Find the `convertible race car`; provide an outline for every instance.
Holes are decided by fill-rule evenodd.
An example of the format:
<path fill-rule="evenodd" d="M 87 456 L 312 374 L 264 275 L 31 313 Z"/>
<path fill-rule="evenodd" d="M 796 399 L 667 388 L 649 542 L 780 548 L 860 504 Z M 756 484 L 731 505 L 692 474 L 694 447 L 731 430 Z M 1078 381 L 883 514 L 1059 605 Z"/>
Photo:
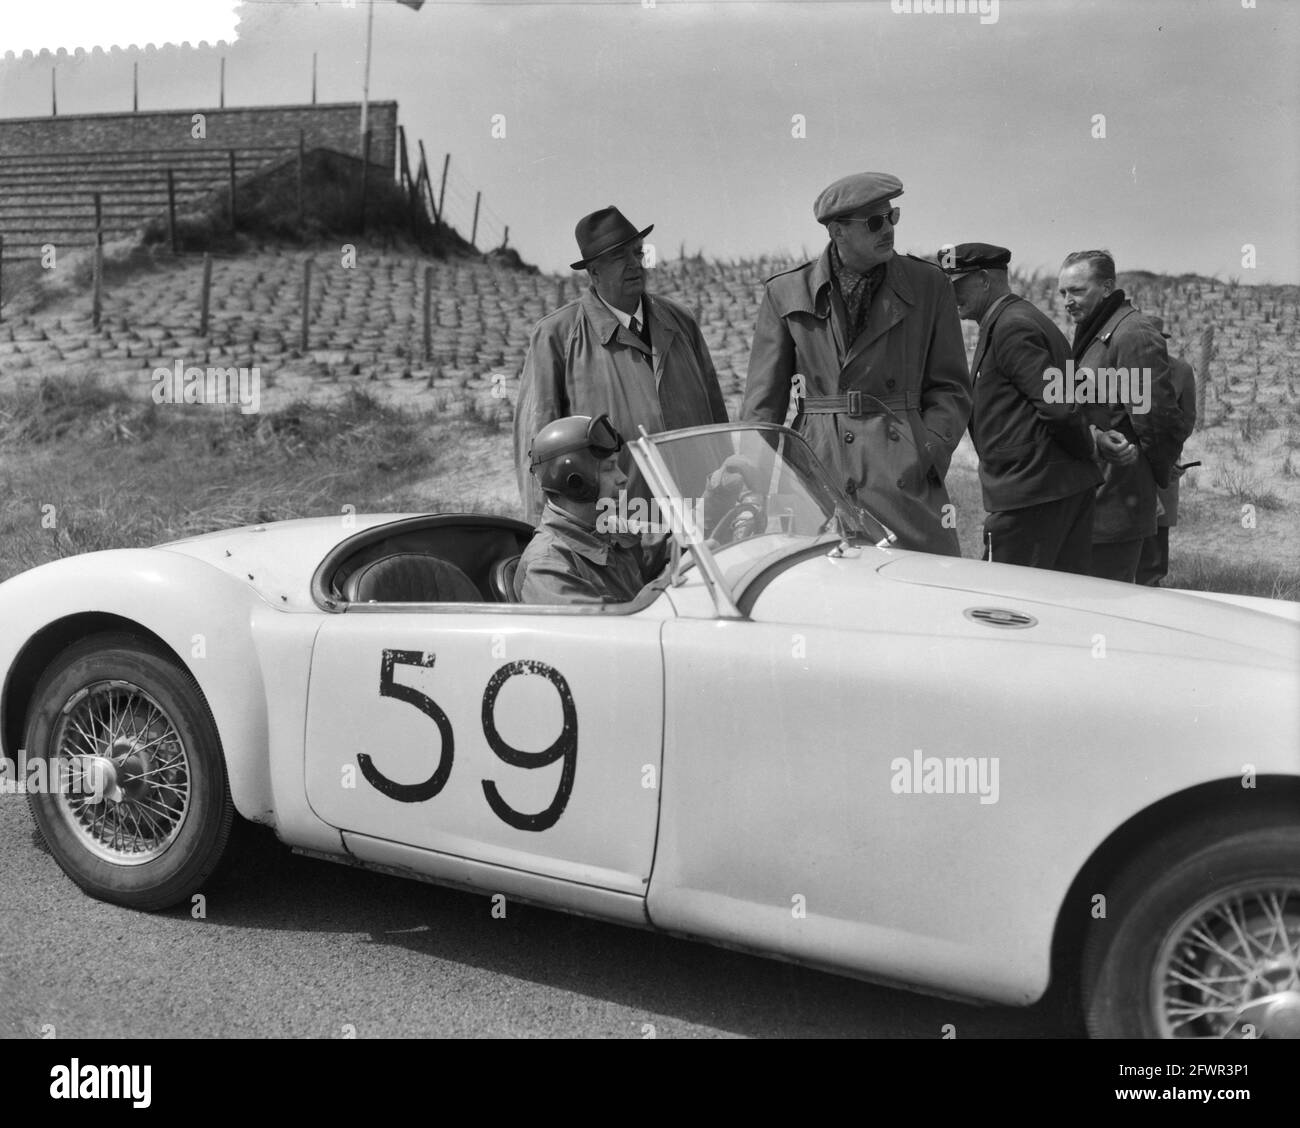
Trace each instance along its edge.
<path fill-rule="evenodd" d="M 0 727 L 5 755 L 56 861 L 89 895 L 151 911 L 190 899 L 223 861 L 236 817 L 268 825 L 297 852 L 684 935 L 854 976 L 969 1000 L 1028 1005 L 1059 984 L 1095 1036 L 1298 1037 L 1300 1026 L 1300 604 L 1168 591 L 895 549 L 889 532 L 849 502 L 794 431 L 769 425 L 721 425 L 635 439 L 633 457 L 655 500 L 626 519 L 673 530 L 673 561 L 633 602 L 605 607 L 519 604 L 511 575 L 531 528 L 502 516 L 341 516 L 243 528 L 144 549 L 99 552 L 49 563 L 0 584 Z M 715 467 L 739 457 L 759 483 L 702 528 L 697 497 Z"/>

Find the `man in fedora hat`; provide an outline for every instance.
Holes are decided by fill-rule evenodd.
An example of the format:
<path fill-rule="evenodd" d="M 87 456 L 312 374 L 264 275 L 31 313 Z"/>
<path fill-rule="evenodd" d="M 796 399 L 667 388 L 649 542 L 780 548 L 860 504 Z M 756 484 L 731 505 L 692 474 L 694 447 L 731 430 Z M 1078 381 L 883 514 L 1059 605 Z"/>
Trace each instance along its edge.
<path fill-rule="evenodd" d="M 695 319 L 679 304 L 646 292 L 641 242 L 654 226 L 639 230 L 613 205 L 581 218 L 574 231 L 581 256 L 571 268 L 587 271 L 591 285 L 583 295 L 540 320 L 533 329 L 522 372 L 514 420 L 514 447 L 518 481 L 526 519 L 537 520 L 545 501 L 529 468 L 528 450 L 534 438 L 550 421 L 573 415 L 608 416 L 619 433 L 636 438 L 642 425 L 649 433 L 727 421 L 726 409 L 710 354 Z M 625 446 L 619 454 L 620 466 L 628 477 L 628 496 L 648 498 L 648 491 Z"/>
<path fill-rule="evenodd" d="M 818 259 L 768 279 L 755 328 L 742 419 L 784 424 L 793 390 L 798 413 L 793 424 L 849 495 L 897 534 L 899 547 L 960 556 L 954 514 L 943 480 L 972 408 L 963 336 L 951 285 L 935 264 L 894 252 L 894 230 L 901 213 L 890 201 L 902 194 L 902 182 L 887 173 L 860 173 L 840 179 L 821 192 L 813 207 L 815 218 L 827 227 L 830 242 Z"/>

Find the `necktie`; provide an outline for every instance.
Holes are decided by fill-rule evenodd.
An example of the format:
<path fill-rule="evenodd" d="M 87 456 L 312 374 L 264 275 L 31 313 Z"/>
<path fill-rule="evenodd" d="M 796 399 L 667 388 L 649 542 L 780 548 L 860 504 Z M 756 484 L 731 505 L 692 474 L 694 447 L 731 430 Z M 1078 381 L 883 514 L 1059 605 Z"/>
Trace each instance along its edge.
<path fill-rule="evenodd" d="M 630 321 L 629 329 L 640 338 L 647 348 L 651 347 L 648 328 L 648 324 L 644 326 L 634 315 Z"/>

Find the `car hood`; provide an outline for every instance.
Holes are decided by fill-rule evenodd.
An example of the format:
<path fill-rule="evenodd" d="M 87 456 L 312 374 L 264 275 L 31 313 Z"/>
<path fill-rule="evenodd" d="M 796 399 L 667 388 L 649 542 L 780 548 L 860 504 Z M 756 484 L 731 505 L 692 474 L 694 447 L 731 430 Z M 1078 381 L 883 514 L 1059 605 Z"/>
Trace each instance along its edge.
<path fill-rule="evenodd" d="M 1227 598 L 1145 587 L 1044 570 L 903 551 L 863 548 L 838 558 L 828 553 L 802 557 L 759 578 L 762 588 L 749 609 L 753 619 L 859 629 L 1088 646 L 1097 635 L 1106 636 L 1106 646 L 1179 656 L 1251 662 L 1281 668 L 1300 662 L 1300 604 L 1255 599 L 1228 603 Z"/>
<path fill-rule="evenodd" d="M 348 514 L 330 517 L 301 519 L 236 528 L 205 534 L 156 546 L 159 550 L 180 553 L 201 560 L 248 583 L 267 601 L 285 611 L 319 611 L 310 595 L 311 578 L 324 556 L 342 541 L 366 529 L 397 521 L 409 514 Z"/>

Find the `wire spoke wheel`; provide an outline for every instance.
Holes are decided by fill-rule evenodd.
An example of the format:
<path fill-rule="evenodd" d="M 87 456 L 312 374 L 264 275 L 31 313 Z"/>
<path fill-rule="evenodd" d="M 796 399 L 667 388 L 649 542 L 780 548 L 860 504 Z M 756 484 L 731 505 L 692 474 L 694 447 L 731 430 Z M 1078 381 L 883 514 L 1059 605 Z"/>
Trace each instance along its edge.
<path fill-rule="evenodd" d="M 1161 1036 L 1224 1038 L 1269 1037 L 1300 1038 L 1300 881 L 1248 886 L 1210 898 L 1190 911 L 1172 930 L 1157 956 L 1152 998 L 1159 1000 L 1157 1019 Z"/>
<path fill-rule="evenodd" d="M 29 795 L 29 806 L 41 834 L 59 866 L 88 893 L 105 900 L 153 911 L 186 900 L 205 884 L 226 857 L 235 814 L 217 727 L 197 682 L 173 654 L 143 638 L 120 632 L 91 637 L 70 647 L 45 671 L 35 690 L 26 725 L 28 760 L 42 761 L 49 786 Z"/>
<path fill-rule="evenodd" d="M 53 731 L 52 746 L 61 812 L 91 852 L 115 864 L 141 864 L 158 856 L 175 840 L 189 808 L 191 776 L 188 752 L 174 722 L 155 699 L 141 687 L 123 680 L 99 682 L 77 693 L 65 707 Z"/>
<path fill-rule="evenodd" d="M 1188 822 L 1133 857 L 1119 874 L 1102 884 L 1109 912 L 1091 922 L 1083 954 L 1082 979 L 1085 1021 L 1093 1037 L 1187 1039 L 1300 1039 L 1300 825 L 1296 825 L 1294 799 L 1259 801 L 1250 812 L 1229 811 Z"/>

